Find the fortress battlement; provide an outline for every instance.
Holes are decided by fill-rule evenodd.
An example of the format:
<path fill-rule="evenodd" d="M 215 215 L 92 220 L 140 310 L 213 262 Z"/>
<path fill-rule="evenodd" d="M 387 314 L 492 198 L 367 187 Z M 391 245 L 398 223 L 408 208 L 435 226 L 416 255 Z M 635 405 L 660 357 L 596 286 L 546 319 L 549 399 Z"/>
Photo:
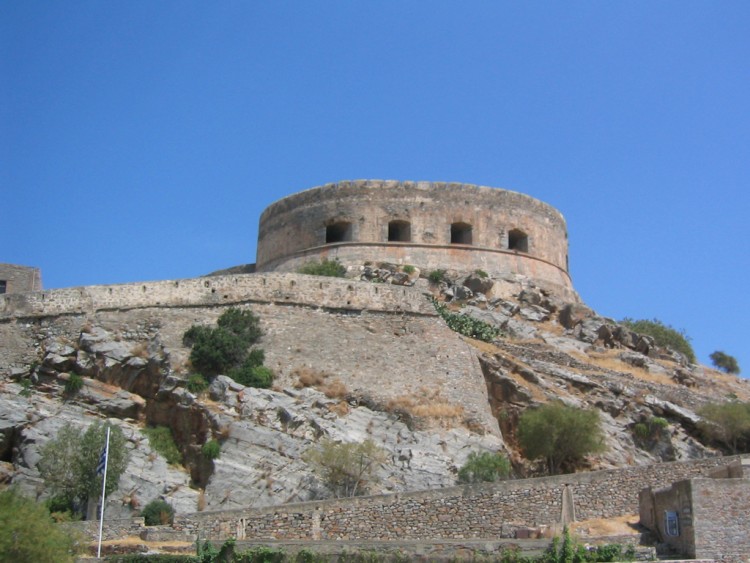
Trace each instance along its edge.
<path fill-rule="evenodd" d="M 491 275 L 519 274 L 544 285 L 559 288 L 562 293 L 573 293 L 572 283 L 568 271 L 568 243 L 566 223 L 561 213 L 549 205 L 521 193 L 488 187 L 456 183 L 359 180 L 334 183 L 306 190 L 286 197 L 269 206 L 260 217 L 257 258 L 257 271 L 294 271 L 307 261 L 318 259 L 336 259 L 348 266 L 378 261 L 414 265 L 424 269 L 484 270 Z"/>

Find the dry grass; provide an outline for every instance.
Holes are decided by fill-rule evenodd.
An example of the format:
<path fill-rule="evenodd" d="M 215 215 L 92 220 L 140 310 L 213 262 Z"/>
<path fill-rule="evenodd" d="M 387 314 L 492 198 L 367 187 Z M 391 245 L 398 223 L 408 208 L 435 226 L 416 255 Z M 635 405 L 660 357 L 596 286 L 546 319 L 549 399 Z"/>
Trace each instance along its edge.
<path fill-rule="evenodd" d="M 614 518 L 600 519 L 595 519 L 578 522 L 574 522 L 569 525 L 571 532 L 579 536 L 591 537 L 636 534 L 640 534 L 635 527 L 639 521 L 639 516 L 636 514 L 631 514 Z"/>
<path fill-rule="evenodd" d="M 619 357 L 623 350 L 614 349 L 601 352 L 592 352 L 588 354 L 582 354 L 574 352 L 570 354 L 581 361 L 603 369 L 631 374 L 637 379 L 654 383 L 674 386 L 678 385 L 672 378 L 665 374 L 652 373 L 642 368 L 637 367 L 622 361 Z"/>
<path fill-rule="evenodd" d="M 442 397 L 439 389 L 429 389 L 423 386 L 414 395 L 397 397 L 389 400 L 386 404 L 385 411 L 390 412 L 405 412 L 414 417 L 430 420 L 438 423 L 443 426 L 454 426 L 464 417 L 464 408 L 460 405 L 452 404 Z"/>
<path fill-rule="evenodd" d="M 344 383 L 337 378 L 331 381 L 328 381 L 330 374 L 306 367 L 301 367 L 292 372 L 292 376 L 297 376 L 297 381 L 293 386 L 298 389 L 309 387 L 315 388 L 321 391 L 329 398 L 345 399 L 350 393 Z"/>

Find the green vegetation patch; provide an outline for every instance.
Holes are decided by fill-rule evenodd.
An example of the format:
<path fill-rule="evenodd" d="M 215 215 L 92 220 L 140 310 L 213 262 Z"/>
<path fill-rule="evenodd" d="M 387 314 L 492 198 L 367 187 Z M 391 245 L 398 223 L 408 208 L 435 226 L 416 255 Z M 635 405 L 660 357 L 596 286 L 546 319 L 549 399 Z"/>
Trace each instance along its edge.
<path fill-rule="evenodd" d="M 487 342 L 491 342 L 501 334 L 501 330 L 497 327 L 483 321 L 464 315 L 458 313 L 450 312 L 447 307 L 436 300 L 432 301 L 439 315 L 443 318 L 450 329 L 465 336 Z"/>
<path fill-rule="evenodd" d="M 298 269 L 298 273 L 310 275 L 333 277 L 345 277 L 346 273 L 346 267 L 337 260 L 332 260 L 324 259 L 321 261 L 312 261 L 303 265 Z"/>
<path fill-rule="evenodd" d="M 165 426 L 143 428 L 142 431 L 148 438 L 151 448 L 163 456 L 170 465 L 177 465 L 182 464 L 182 455 L 174 439 L 171 429 Z"/>
<path fill-rule="evenodd" d="M 690 363 L 696 363 L 696 357 L 689 338 L 684 330 L 678 330 L 668 325 L 657 319 L 647 320 L 643 319 L 635 320 L 627 317 L 619 322 L 634 332 L 650 336 L 653 338 L 657 346 L 664 347 L 668 347 L 684 355 Z"/>

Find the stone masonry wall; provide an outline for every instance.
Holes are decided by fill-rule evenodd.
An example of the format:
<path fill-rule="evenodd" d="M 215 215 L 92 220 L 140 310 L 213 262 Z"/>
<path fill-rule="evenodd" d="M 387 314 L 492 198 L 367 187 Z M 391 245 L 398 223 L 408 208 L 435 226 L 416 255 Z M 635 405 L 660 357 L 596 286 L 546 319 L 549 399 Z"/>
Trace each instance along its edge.
<path fill-rule="evenodd" d="M 720 561 L 745 562 L 750 556 L 750 520 L 747 513 L 750 508 L 750 478 L 739 479 L 695 479 L 691 480 L 692 490 L 692 513 L 695 548 L 694 558 L 713 558 Z"/>
<path fill-rule="evenodd" d="M 269 206 L 262 214 L 259 227 L 257 265 L 258 271 L 294 271 L 302 262 L 318 258 L 336 258 L 346 264 L 360 264 L 365 261 L 386 261 L 429 269 L 441 268 L 468 271 L 481 268 L 493 275 L 520 274 L 540 282 L 551 284 L 553 289 L 572 294 L 572 285 L 568 272 L 568 242 L 565 221 L 559 211 L 540 201 L 521 193 L 494 188 L 456 183 L 361 180 L 329 184 L 291 195 Z M 408 225 L 408 233 L 394 240 L 389 234 L 389 226 L 393 221 Z M 452 225 L 463 225 L 471 231 L 470 239 L 453 240 Z M 338 224 L 343 230 L 331 240 L 327 235 L 327 228 Z"/>
<path fill-rule="evenodd" d="M 0 295 L 0 321 L 15 318 L 38 317 L 95 312 L 102 310 L 123 310 L 147 307 L 180 307 L 213 306 L 249 302 L 266 302 L 295 305 L 303 305 L 341 310 L 366 310 L 434 316 L 435 310 L 419 291 L 405 287 L 364 283 L 334 278 L 324 278 L 292 274 L 267 273 L 219 276 L 212 277 L 110 285 L 85 286 L 28 293 Z"/>
<path fill-rule="evenodd" d="M 38 268 L 5 263 L 0 263 L 0 281 L 5 282 L 5 293 L 16 293 L 34 291 L 38 291 L 42 290 L 41 274 Z"/>
<path fill-rule="evenodd" d="M 566 487 L 572 494 L 577 520 L 614 517 L 638 512 L 638 492 L 646 486 L 661 487 L 674 481 L 701 475 L 736 458 L 713 458 L 684 462 L 676 462 L 637 467 L 479 485 L 453 487 L 435 490 L 282 505 L 238 511 L 196 513 L 178 516 L 174 525 L 178 529 L 212 539 L 221 540 L 231 537 L 259 540 L 374 540 L 397 539 L 407 540 L 438 539 L 496 538 L 513 529 L 515 524 L 525 526 L 558 523 L 560 519 L 563 495 Z"/>

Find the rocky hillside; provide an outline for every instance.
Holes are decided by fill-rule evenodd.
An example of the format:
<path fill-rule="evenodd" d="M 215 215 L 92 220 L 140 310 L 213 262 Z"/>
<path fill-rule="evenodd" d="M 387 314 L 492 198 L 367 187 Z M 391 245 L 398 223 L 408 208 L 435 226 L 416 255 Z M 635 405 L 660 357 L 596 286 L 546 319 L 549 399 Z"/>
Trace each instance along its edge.
<path fill-rule="evenodd" d="M 517 476 L 531 475 L 541 470 L 523 459 L 516 446 L 515 429 L 523 409 L 555 399 L 601 412 L 608 450 L 588 460 L 591 469 L 718 455 L 696 431 L 700 406 L 732 397 L 750 401 L 750 387 L 745 380 L 686 362 L 678 353 L 657 349 L 651 339 L 633 333 L 578 303 L 566 303 L 520 279 L 495 279 L 449 272 L 440 284 L 390 267 L 364 269 L 351 275 L 361 279 L 326 281 L 342 291 L 341 308 L 286 302 L 283 297 L 251 296 L 232 304 L 250 308 L 261 318 L 266 364 L 277 374 L 272 390 L 247 389 L 220 375 L 205 393 L 193 394 L 185 386 L 191 371 L 182 335 L 193 324 L 212 325 L 229 304 L 182 303 L 75 311 L 68 314 L 5 317 L 0 324 L 0 481 L 14 483 L 36 497 L 46 496 L 37 468 L 40 448 L 66 421 L 83 428 L 96 420 L 113 419 L 125 433 L 132 459 L 116 493 L 108 497 L 108 515 L 128 517 L 152 499 L 165 498 L 180 512 L 267 505 L 325 497 L 331 494 L 301 455 L 324 437 L 347 442 L 371 439 L 387 452 L 387 460 L 378 468 L 379 482 L 370 484 L 369 492 L 403 491 L 454 485 L 457 471 L 473 450 L 507 451 Z M 346 292 L 355 284 L 381 284 L 425 300 L 419 311 L 346 306 Z M 501 328 L 501 335 L 490 343 L 465 338 L 450 330 L 428 301 L 435 296 L 452 309 Z M 170 466 L 150 445 L 142 429 L 156 424 L 169 427 L 182 454 L 183 464 Z M 655 416 L 667 419 L 667 430 L 647 439 L 636 436 L 634 426 Z M 200 449 L 211 438 L 221 442 L 221 456 L 210 461 Z M 293 286 L 317 283 L 313 277 L 288 274 L 283 278 Z M 74 374 L 83 378 L 83 387 L 75 393 L 65 393 L 65 384 Z"/>

